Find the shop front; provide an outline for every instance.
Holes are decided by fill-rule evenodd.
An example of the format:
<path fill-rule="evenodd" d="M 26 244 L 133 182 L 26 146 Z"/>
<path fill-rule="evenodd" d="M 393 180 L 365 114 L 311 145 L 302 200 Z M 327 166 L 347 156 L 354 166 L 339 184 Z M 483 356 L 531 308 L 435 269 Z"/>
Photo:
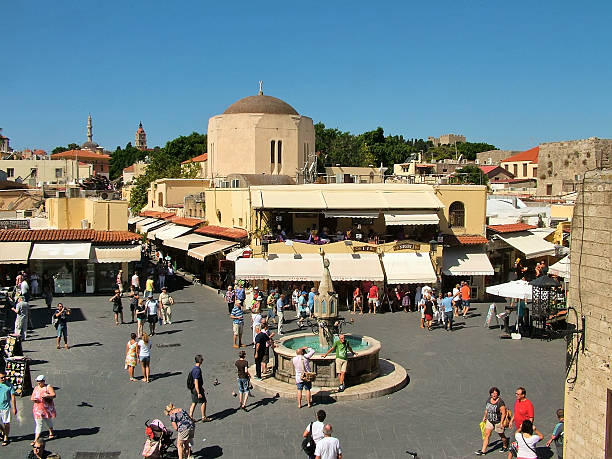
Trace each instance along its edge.
<path fill-rule="evenodd" d="M 89 258 L 91 247 L 91 242 L 67 242 L 59 243 L 35 242 L 33 244 L 30 256 L 30 271 L 40 273 L 48 273 L 54 278 L 54 294 L 60 294 L 85 293 L 85 282 L 87 270 L 87 262 Z"/>
<path fill-rule="evenodd" d="M 483 300 L 484 298 L 486 283 L 486 276 L 492 276 L 495 274 L 494 269 L 486 253 L 484 247 L 472 246 L 445 247 L 443 254 L 442 285 L 443 293 L 451 291 L 458 284 L 462 281 L 466 281 L 471 289 L 471 298 L 477 300 Z"/>

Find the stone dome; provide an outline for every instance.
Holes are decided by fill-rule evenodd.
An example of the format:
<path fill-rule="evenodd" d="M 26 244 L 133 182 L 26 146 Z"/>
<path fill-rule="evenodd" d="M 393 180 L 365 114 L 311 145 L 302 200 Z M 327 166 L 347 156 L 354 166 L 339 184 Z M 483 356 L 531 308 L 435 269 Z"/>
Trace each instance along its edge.
<path fill-rule="evenodd" d="M 262 95 L 249 96 L 239 100 L 228 107 L 223 114 L 261 113 L 268 114 L 299 115 L 297 111 L 290 105 L 280 99 L 274 97 L 261 94 Z"/>
<path fill-rule="evenodd" d="M 96 142 L 90 141 L 85 141 L 81 146 L 82 149 L 94 151 L 99 148 L 99 146 Z"/>

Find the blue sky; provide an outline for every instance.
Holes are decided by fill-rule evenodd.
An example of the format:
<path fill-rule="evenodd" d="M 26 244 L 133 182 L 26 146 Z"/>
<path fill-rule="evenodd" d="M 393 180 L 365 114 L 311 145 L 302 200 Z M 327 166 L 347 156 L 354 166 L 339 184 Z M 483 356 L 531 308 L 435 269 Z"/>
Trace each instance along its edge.
<path fill-rule="evenodd" d="M 466 135 L 469 141 L 484 141 L 506 149 L 526 149 L 543 142 L 592 137 L 612 138 L 612 35 L 609 30 L 612 2 L 524 1 L 351 2 L 345 1 L 277 2 L 137 1 L 4 2 L 2 6 L 2 54 L 0 127 L 15 149 L 40 147 L 48 151 L 56 146 L 85 141 L 87 113 L 94 117 L 94 140 L 111 150 L 132 140 L 139 121 L 143 122 L 150 146 L 164 145 L 167 140 L 195 131 L 206 132 L 208 118 L 221 112 L 237 99 L 257 93 L 259 79 L 264 81 L 264 93 L 284 99 L 301 113 L 329 126 L 357 133 L 383 126 L 386 133 L 420 138 L 452 132 Z"/>

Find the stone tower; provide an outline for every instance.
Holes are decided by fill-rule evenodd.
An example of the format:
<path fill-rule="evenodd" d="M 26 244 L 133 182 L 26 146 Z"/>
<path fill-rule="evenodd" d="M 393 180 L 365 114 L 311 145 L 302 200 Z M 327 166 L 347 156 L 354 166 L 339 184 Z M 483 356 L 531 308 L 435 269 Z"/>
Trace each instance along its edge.
<path fill-rule="evenodd" d="M 92 127 L 92 119 L 91 114 L 88 115 L 87 130 L 87 136 L 88 142 L 93 142 Z"/>
<path fill-rule="evenodd" d="M 142 122 L 140 122 L 135 137 L 135 147 L 140 150 L 147 150 L 146 131 L 143 129 Z"/>
<path fill-rule="evenodd" d="M 319 324 L 319 342 L 322 347 L 328 347 L 332 345 L 334 341 L 333 328 L 338 316 L 338 297 L 334 289 L 329 269 L 329 260 L 324 258 L 324 252 L 321 252 L 323 267 L 323 273 L 322 280 L 319 286 L 318 292 L 314 300 L 314 315 Z"/>

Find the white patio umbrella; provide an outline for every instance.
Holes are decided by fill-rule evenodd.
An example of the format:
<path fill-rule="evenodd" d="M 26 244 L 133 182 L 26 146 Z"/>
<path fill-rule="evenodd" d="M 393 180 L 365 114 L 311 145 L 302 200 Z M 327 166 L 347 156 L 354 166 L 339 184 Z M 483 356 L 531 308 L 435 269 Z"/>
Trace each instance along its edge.
<path fill-rule="evenodd" d="M 549 274 L 553 274 L 563 278 L 567 280 L 570 278 L 570 258 L 571 257 L 567 256 L 550 266 L 548 270 Z"/>
<path fill-rule="evenodd" d="M 532 286 L 527 281 L 521 280 L 516 280 L 505 283 L 486 287 L 486 292 L 490 294 L 506 298 L 516 298 L 530 300 L 532 299 Z"/>

